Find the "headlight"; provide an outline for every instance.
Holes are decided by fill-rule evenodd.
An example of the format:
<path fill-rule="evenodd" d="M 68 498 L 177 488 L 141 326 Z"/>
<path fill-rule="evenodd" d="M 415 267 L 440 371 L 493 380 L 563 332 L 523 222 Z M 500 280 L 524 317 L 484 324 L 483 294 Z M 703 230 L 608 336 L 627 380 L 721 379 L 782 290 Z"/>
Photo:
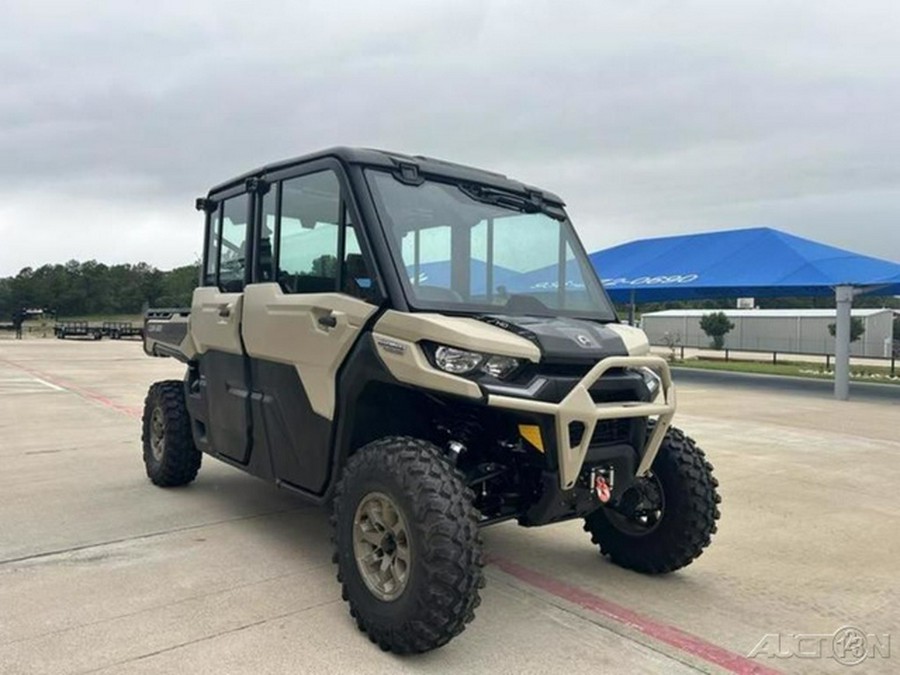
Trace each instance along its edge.
<path fill-rule="evenodd" d="M 435 349 L 434 356 L 436 365 L 441 369 L 449 373 L 456 374 L 466 374 L 476 369 L 484 360 L 484 355 L 478 353 L 447 346 L 439 346 Z"/>
<path fill-rule="evenodd" d="M 501 379 L 513 372 L 519 366 L 520 362 L 518 359 L 506 356 L 495 355 L 488 358 L 481 368 L 482 371 L 496 378 Z"/>
<path fill-rule="evenodd" d="M 451 374 L 464 375 L 478 371 L 499 379 L 506 377 L 518 368 L 521 362 L 516 358 L 499 355 L 491 355 L 479 353 L 443 345 L 433 346 L 433 362 L 440 369 Z"/>

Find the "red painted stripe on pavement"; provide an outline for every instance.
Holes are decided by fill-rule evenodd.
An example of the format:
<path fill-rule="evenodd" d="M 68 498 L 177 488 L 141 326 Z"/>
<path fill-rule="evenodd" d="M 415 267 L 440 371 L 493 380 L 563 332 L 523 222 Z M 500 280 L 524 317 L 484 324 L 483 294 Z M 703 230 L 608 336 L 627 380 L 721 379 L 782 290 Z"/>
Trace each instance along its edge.
<path fill-rule="evenodd" d="M 672 626 L 641 615 L 634 611 L 582 589 L 566 583 L 502 557 L 490 556 L 488 561 L 507 574 L 529 585 L 590 611 L 624 624 L 654 639 L 739 675 L 773 675 L 779 672 Z"/>
<path fill-rule="evenodd" d="M 36 377 L 63 388 L 84 398 L 137 419 L 142 417 L 142 410 L 136 407 L 120 404 L 98 393 L 71 383 L 44 372 L 3 358 L 2 362 Z"/>

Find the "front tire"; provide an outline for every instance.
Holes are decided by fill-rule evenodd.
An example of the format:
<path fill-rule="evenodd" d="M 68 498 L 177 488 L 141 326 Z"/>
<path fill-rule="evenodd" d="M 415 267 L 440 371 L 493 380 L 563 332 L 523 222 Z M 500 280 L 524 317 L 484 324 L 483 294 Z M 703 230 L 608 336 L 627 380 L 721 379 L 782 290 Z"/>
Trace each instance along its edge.
<path fill-rule="evenodd" d="M 585 518 L 585 528 L 600 551 L 619 566 L 647 574 L 668 573 L 688 565 L 703 553 L 717 529 L 716 522 L 720 516 L 718 505 L 722 500 L 717 492 L 718 482 L 712 473 L 713 469 L 700 448 L 680 430 L 671 427 L 667 433 L 651 468 L 649 477 L 641 479 L 622 496 L 618 510 L 603 506 Z"/>
<path fill-rule="evenodd" d="M 195 447 L 191 431 L 190 417 L 186 405 L 183 381 L 169 380 L 155 383 L 151 386 L 145 400 L 142 423 L 143 458 L 147 475 L 155 485 L 163 487 L 183 486 L 194 480 L 201 465 L 202 453 Z"/>
<path fill-rule="evenodd" d="M 408 437 L 387 437 L 364 446 L 349 459 L 336 490 L 332 519 L 338 580 L 342 585 L 342 595 L 359 627 L 384 650 L 399 653 L 420 653 L 442 646 L 464 630 L 480 601 L 479 590 L 484 584 L 481 540 L 478 531 L 478 513 L 473 505 L 474 495 L 439 449 L 428 442 Z"/>

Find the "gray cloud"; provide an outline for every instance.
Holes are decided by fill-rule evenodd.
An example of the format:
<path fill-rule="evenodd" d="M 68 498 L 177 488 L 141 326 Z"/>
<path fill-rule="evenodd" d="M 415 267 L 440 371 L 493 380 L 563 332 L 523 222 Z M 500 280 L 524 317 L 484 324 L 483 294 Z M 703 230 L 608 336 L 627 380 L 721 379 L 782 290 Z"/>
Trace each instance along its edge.
<path fill-rule="evenodd" d="M 14 2 L 6 4 L 0 56 L 0 276 L 49 261 L 92 257 L 111 262 L 145 260 L 166 268 L 191 261 L 199 251 L 201 234 L 191 199 L 222 180 L 260 164 L 336 144 L 354 144 L 427 154 L 495 169 L 562 194 L 590 249 L 661 234 L 765 224 L 893 260 L 900 258 L 900 206 L 899 23 L 896 2 L 436 2 L 246 3 L 206 2 Z"/>

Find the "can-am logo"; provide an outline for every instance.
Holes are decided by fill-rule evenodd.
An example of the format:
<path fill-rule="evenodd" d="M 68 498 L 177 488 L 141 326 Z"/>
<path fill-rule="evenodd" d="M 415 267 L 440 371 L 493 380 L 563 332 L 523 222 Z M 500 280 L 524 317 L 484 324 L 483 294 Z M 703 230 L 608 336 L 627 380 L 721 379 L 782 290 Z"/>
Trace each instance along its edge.
<path fill-rule="evenodd" d="M 608 288 L 618 286 L 644 286 L 674 284 L 689 284 L 698 280 L 701 275 L 694 273 L 689 274 L 650 276 L 644 276 L 631 279 L 622 277 L 605 279 L 602 280 L 603 285 Z"/>

